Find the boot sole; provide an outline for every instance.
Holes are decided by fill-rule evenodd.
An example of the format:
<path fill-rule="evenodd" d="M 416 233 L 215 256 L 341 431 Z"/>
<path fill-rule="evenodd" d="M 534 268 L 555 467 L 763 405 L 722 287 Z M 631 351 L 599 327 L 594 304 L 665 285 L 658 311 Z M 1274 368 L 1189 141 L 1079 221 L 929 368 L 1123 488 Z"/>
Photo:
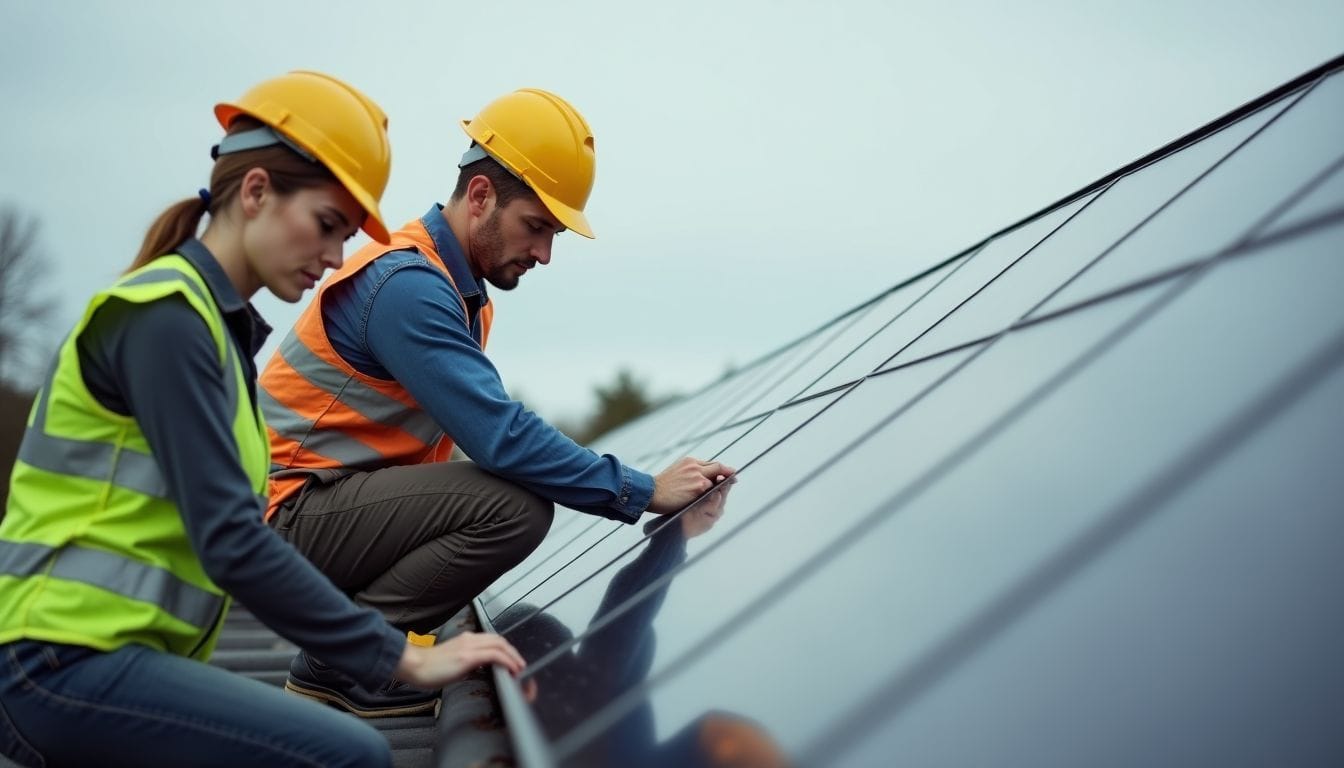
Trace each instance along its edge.
<path fill-rule="evenodd" d="M 404 716 L 419 714 L 433 710 L 434 716 L 438 717 L 442 702 L 441 698 L 437 697 L 427 701 L 410 704 L 376 708 L 361 707 L 340 694 L 325 689 L 308 687 L 287 679 L 283 689 L 292 694 L 341 709 L 362 718 L 378 718 Z"/>

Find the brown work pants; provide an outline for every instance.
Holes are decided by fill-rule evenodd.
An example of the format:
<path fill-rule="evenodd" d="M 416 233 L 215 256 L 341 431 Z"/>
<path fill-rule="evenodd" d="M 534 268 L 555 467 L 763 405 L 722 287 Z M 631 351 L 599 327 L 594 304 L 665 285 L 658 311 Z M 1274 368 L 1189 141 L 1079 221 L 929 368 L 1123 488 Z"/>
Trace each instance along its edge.
<path fill-rule="evenodd" d="M 312 477 L 298 494 L 279 508 L 270 525 L 358 603 L 378 609 L 389 622 L 400 629 L 429 634 L 453 616 L 483 589 L 530 554 L 546 535 L 553 517 L 554 505 L 520 486 L 490 474 L 468 460 L 394 467 L 355 474 L 328 484 Z"/>

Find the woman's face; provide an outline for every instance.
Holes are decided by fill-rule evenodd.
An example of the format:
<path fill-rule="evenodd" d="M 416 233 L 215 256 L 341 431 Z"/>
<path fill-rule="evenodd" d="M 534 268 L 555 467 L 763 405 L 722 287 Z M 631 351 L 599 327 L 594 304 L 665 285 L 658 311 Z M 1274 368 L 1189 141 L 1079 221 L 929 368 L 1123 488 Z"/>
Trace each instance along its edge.
<path fill-rule="evenodd" d="M 261 285 L 286 302 L 295 302 L 320 279 L 327 268 L 337 269 L 342 263 L 344 243 L 357 232 L 364 218 L 364 210 L 339 183 L 331 182 L 320 186 L 299 190 L 289 195 L 277 195 L 272 188 L 258 206 L 257 214 L 245 227 L 243 244 L 250 268 Z"/>

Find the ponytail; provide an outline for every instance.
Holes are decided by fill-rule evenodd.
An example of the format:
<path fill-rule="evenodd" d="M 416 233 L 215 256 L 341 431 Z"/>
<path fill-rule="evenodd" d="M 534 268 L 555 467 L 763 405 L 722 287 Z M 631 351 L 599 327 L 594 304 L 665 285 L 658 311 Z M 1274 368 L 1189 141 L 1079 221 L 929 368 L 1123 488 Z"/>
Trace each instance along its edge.
<path fill-rule="evenodd" d="M 208 189 L 202 189 L 199 195 L 176 203 L 163 212 L 149 229 L 137 256 L 127 271 L 132 271 L 163 255 L 173 252 L 187 239 L 195 237 L 202 218 L 207 212 L 227 216 L 227 202 L 237 197 L 244 176 L 252 167 L 267 170 L 271 186 L 279 195 L 284 196 L 298 190 L 339 182 L 324 165 L 306 159 L 285 145 L 271 145 L 261 148 L 218 156 L 214 164 Z M 248 116 L 240 116 L 233 119 L 228 130 L 230 134 L 255 129 L 263 124 Z"/>
<path fill-rule="evenodd" d="M 183 200 L 171 206 L 161 214 L 149 229 L 138 253 L 127 272 L 134 271 L 160 256 L 170 253 L 182 243 L 188 239 L 195 236 L 201 220 L 208 208 L 208 204 L 202 195 Z"/>

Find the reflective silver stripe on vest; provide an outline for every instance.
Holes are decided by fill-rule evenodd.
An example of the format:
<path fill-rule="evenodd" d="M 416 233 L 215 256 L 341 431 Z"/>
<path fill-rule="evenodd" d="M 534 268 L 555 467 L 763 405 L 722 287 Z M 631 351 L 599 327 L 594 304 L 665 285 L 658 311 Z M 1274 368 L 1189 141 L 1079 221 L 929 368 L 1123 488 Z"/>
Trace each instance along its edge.
<path fill-rule="evenodd" d="M 49 371 L 47 379 L 40 393 L 32 427 L 25 431 L 17 458 L 30 466 L 55 474 L 71 475 L 101 482 L 105 482 L 156 498 L 164 499 L 168 497 L 167 485 L 159 466 L 152 455 L 127 447 L 108 443 L 53 436 L 46 432 L 46 414 L 59 358 Z M 130 286 L 164 282 L 185 285 L 209 307 L 213 307 L 199 287 L 176 269 L 151 269 L 121 283 Z M 232 343 L 226 340 L 225 387 L 229 400 L 229 414 L 237 412 L 239 394 L 236 379 L 236 358 Z M 223 328 L 223 320 L 216 313 L 216 318 Z"/>
<path fill-rule="evenodd" d="M 313 421 L 305 419 L 273 398 L 263 387 L 257 394 L 268 426 L 286 438 L 295 442 L 303 449 L 308 450 L 347 467 L 364 470 L 381 468 L 389 463 L 387 457 L 357 440 L 351 438 L 336 430 L 329 429 L 317 430 Z"/>
<path fill-rule="evenodd" d="M 166 499 L 168 495 L 165 481 L 156 460 L 151 455 L 123 447 L 119 450 L 114 444 L 55 437 L 36 429 L 30 429 L 25 432 L 18 454 L 18 459 L 31 466 L 54 474 L 75 476 L 112 484 L 155 498 Z"/>
<path fill-rule="evenodd" d="M 182 580 L 166 570 L 110 552 L 73 546 L 58 548 L 36 543 L 0 540 L 0 574 L 21 577 L 29 577 L 44 574 L 56 578 L 88 584 L 128 598 L 152 604 L 186 623 L 201 629 L 209 629 L 222 607 L 223 598 Z"/>
<path fill-rule="evenodd" d="M 299 340 L 297 333 L 291 331 L 281 344 L 278 351 L 283 360 L 314 387 L 334 396 L 368 420 L 386 426 L 405 431 L 427 446 L 435 444 L 442 432 L 440 427 L 424 409 L 410 407 L 373 389 L 357 379 L 324 362 Z M 267 421 L 271 420 L 270 413 L 266 412 Z"/>

